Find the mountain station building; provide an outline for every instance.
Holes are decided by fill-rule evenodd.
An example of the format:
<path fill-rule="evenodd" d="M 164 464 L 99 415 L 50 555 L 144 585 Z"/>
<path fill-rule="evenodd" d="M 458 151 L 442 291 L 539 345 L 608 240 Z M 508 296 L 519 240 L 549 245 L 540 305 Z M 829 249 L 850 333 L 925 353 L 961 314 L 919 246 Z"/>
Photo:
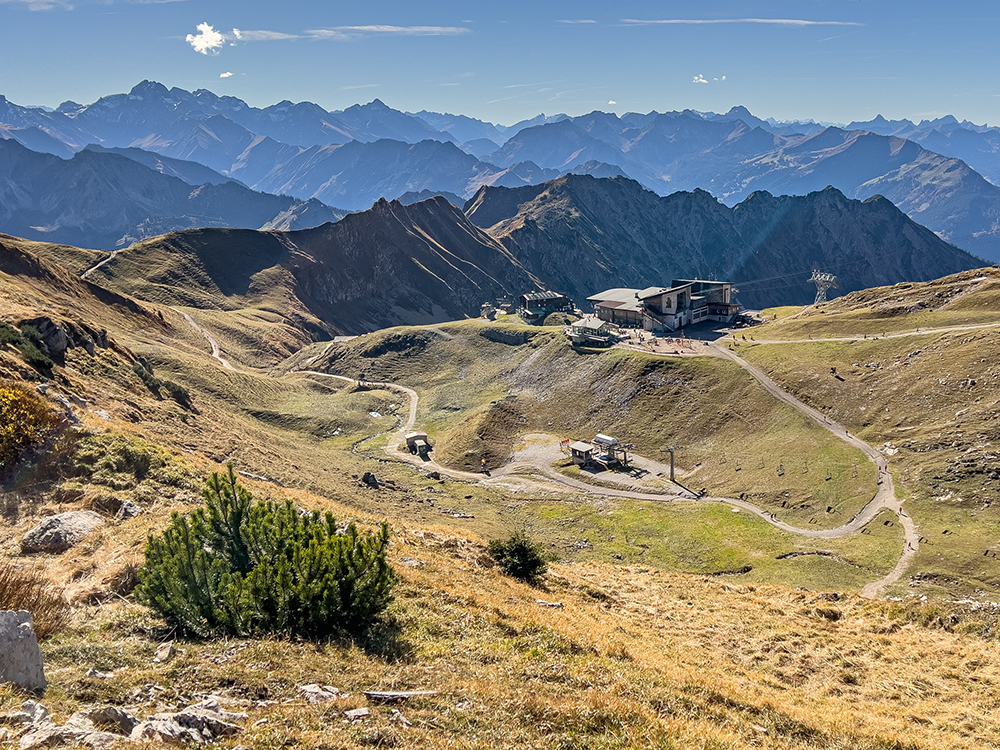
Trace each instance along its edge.
<path fill-rule="evenodd" d="M 572 300 L 564 295 L 550 291 L 522 294 L 519 299 L 518 315 L 527 323 L 541 324 L 549 314 L 559 312 L 573 313 L 575 308 Z"/>
<path fill-rule="evenodd" d="M 732 282 L 675 279 L 669 287 L 651 287 L 641 290 L 621 288 L 611 289 L 588 298 L 598 318 L 625 327 L 641 328 L 653 332 L 674 331 L 684 326 L 705 321 L 732 322 L 742 305 L 732 299 Z"/>

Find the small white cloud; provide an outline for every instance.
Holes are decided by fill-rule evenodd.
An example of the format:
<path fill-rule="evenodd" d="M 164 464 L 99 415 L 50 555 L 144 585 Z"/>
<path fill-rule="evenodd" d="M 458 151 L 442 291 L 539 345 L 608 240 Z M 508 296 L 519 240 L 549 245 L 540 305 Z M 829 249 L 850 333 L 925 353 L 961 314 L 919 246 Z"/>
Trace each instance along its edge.
<path fill-rule="evenodd" d="M 701 74 L 698 74 L 694 76 L 692 83 L 699 84 L 705 84 L 709 83 L 707 79 Z"/>
<path fill-rule="evenodd" d="M 565 24 L 597 24 L 596 20 L 590 19 L 568 19 L 566 20 L 560 20 L 557 22 Z"/>
<path fill-rule="evenodd" d="M 4 4 L 12 2 L 17 4 L 24 5 L 28 10 L 35 11 L 41 11 L 52 10 L 56 8 L 61 8 L 67 10 L 73 10 L 73 4 L 64 0 L 0 0 L 0 4 Z"/>
<path fill-rule="evenodd" d="M 221 74 L 220 73 L 220 78 L 225 79 L 233 76 L 234 74 L 228 71 Z"/>
<path fill-rule="evenodd" d="M 233 28 L 233 36 L 236 40 L 243 41 L 268 41 L 298 39 L 299 35 L 267 30 L 242 30 Z"/>
<path fill-rule="evenodd" d="M 424 36 L 441 36 L 458 35 L 470 33 L 470 29 L 462 27 L 429 26 L 362 25 L 364 26 L 343 26 L 330 28 L 309 30 L 304 33 L 315 39 L 327 39 L 342 40 L 371 35 Z"/>
<path fill-rule="evenodd" d="M 617 103 L 617 102 L 613 100 L 609 100 L 608 105 L 616 105 Z"/>
<path fill-rule="evenodd" d="M 861 26 L 865 24 L 854 22 L 830 21 L 820 21 L 797 19 L 760 18 L 733 18 L 729 19 L 622 19 L 621 23 L 630 26 L 659 25 L 752 24 L 776 25 L 797 27 L 818 26 Z"/>
<path fill-rule="evenodd" d="M 206 22 L 197 25 L 198 34 L 188 34 L 185 41 L 190 44 L 195 51 L 205 55 L 210 54 L 217 54 L 219 50 L 223 45 L 225 41 L 224 35 Z"/>

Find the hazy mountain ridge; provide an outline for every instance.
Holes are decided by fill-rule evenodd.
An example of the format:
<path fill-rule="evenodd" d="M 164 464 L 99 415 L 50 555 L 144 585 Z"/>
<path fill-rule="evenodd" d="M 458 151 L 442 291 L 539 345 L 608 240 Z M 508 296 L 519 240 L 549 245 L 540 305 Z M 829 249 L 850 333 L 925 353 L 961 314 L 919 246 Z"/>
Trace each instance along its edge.
<path fill-rule="evenodd" d="M 309 102 L 284 102 L 262 109 L 203 89 L 190 92 L 144 80 L 127 94 L 108 95 L 89 105 L 67 102 L 54 111 L 16 106 L 0 96 L 0 134 L 51 152 L 60 152 L 59 141 L 74 150 L 92 141 L 111 147 L 138 147 L 174 158 L 196 161 L 254 188 L 361 210 L 376 200 L 425 190 L 445 191 L 467 199 L 482 185 L 515 186 L 542 182 L 567 172 L 628 175 L 659 194 L 704 189 L 734 205 L 755 190 L 804 194 L 832 184 L 850 197 L 865 198 L 880 193 L 946 239 L 993 261 L 1000 259 L 1000 189 L 974 170 L 1000 181 L 1000 129 L 959 122 L 950 116 L 920 123 L 877 119 L 843 129 L 810 123 L 765 121 L 739 106 L 722 115 L 696 111 L 540 116 L 506 127 L 464 116 L 426 112 L 406 115 L 377 100 L 333 113 Z"/>
<path fill-rule="evenodd" d="M 305 202 L 289 197 L 254 192 L 234 181 L 193 186 L 177 177 L 161 173 L 120 154 L 85 150 L 68 160 L 28 150 L 13 140 L 0 141 L 0 226 L 5 232 L 31 239 L 108 249 L 124 246 L 140 239 L 179 229 L 209 226 L 228 226 L 294 228 L 339 220 L 345 212 L 314 202 Z M 193 173 L 206 168 L 191 164 L 182 170 Z"/>

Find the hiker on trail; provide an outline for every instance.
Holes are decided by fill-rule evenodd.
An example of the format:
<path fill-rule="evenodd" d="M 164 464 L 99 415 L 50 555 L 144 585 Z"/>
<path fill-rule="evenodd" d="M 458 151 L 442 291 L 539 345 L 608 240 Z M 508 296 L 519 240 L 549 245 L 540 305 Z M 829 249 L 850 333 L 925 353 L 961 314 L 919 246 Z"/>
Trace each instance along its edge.
<path fill-rule="evenodd" d="M 830 371 L 832 375 L 836 376 L 836 367 L 834 366 L 832 366 Z"/>
<path fill-rule="evenodd" d="M 485 458 L 484 457 L 481 461 L 481 473 L 486 473 L 487 469 L 487 463 Z"/>

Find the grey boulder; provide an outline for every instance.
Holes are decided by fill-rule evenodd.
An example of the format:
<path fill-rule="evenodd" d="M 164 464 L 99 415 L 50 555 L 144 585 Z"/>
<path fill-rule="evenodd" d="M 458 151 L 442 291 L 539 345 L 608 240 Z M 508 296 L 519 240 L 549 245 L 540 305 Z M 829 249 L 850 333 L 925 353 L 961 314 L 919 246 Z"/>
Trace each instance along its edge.
<path fill-rule="evenodd" d="M 46 552 L 50 553 L 61 552 L 79 543 L 92 532 L 104 523 L 101 517 L 93 511 L 70 511 L 43 519 L 37 526 L 26 532 L 22 539 L 21 546 L 22 552 L 30 553 L 37 552 Z"/>

